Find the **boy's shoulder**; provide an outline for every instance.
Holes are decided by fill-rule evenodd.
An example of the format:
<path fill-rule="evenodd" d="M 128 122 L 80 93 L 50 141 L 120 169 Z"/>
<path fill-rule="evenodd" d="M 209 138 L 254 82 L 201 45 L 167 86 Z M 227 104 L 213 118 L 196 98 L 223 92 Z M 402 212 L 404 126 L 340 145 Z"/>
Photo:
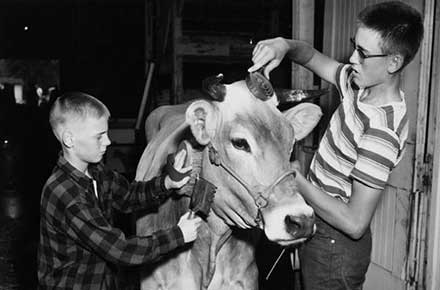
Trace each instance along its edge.
<path fill-rule="evenodd" d="M 66 173 L 58 169 L 53 172 L 46 182 L 43 188 L 42 199 L 42 203 L 59 204 L 57 205 L 63 204 L 66 206 L 72 203 L 76 199 L 80 198 L 80 193 L 81 191 L 79 185 L 75 183 L 73 179 Z"/>

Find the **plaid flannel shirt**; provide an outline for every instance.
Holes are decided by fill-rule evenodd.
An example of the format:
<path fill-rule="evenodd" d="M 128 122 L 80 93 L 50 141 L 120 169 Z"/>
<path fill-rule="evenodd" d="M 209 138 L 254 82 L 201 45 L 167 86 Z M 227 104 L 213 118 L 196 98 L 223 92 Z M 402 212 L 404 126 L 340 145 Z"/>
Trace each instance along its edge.
<path fill-rule="evenodd" d="M 98 197 L 96 197 L 92 180 L 69 164 L 61 155 L 52 174 L 44 186 L 41 199 L 40 241 L 38 251 L 38 276 L 40 289 L 116 289 L 117 266 L 124 265 L 137 265 L 155 260 L 164 254 L 184 244 L 183 235 L 180 229 L 176 226 L 169 229 L 156 232 L 149 236 L 143 236 L 125 237 L 124 233 L 113 226 L 113 213 L 115 209 L 125 213 L 140 209 L 156 209 L 169 195 L 164 186 L 164 177 L 160 176 L 146 182 L 135 182 L 131 184 L 121 175 L 113 171 L 104 169 L 103 164 L 89 165 L 89 172 L 97 184 Z"/>

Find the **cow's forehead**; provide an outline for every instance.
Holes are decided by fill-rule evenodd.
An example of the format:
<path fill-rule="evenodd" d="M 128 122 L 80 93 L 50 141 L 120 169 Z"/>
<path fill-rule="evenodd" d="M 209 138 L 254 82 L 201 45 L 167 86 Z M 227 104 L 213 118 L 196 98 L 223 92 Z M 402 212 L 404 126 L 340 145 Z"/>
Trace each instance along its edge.
<path fill-rule="evenodd" d="M 229 112 L 232 116 L 238 114 L 253 111 L 269 111 L 274 112 L 276 115 L 278 111 L 274 105 L 268 102 L 264 106 L 265 103 L 261 101 L 254 97 L 247 87 L 245 81 L 238 81 L 228 85 L 225 85 L 226 89 L 226 95 L 224 100 L 220 105 L 226 108 L 225 112 L 228 113 Z"/>
<path fill-rule="evenodd" d="M 289 142 L 293 137 L 293 129 L 288 121 L 278 109 L 275 104 L 268 101 L 262 101 L 253 96 L 247 87 L 245 81 L 240 81 L 227 85 L 226 86 L 226 95 L 223 102 L 218 103 L 222 116 L 223 121 L 226 123 L 240 121 L 241 124 L 249 123 L 249 129 L 254 128 L 258 128 L 255 133 L 258 134 L 271 135 Z"/>
<path fill-rule="evenodd" d="M 255 98 L 247 87 L 245 81 L 238 81 L 233 83 L 225 85 L 226 89 L 226 94 L 225 99 L 224 101 L 230 105 L 232 107 L 240 108 L 243 107 L 243 104 L 247 104 L 255 102 L 258 98 Z"/>

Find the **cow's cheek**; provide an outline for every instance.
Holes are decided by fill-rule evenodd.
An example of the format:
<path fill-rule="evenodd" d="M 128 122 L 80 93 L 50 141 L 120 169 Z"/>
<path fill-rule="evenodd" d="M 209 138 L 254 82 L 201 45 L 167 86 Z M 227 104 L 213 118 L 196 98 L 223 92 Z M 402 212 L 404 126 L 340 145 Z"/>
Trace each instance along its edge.
<path fill-rule="evenodd" d="M 241 228 L 249 228 L 257 226 L 254 219 L 251 215 L 247 206 L 243 204 L 241 200 L 236 197 L 230 192 L 219 186 L 214 198 L 214 203 L 212 204 L 212 208 L 215 214 L 223 219 L 228 225 L 233 226 L 237 226 Z"/>

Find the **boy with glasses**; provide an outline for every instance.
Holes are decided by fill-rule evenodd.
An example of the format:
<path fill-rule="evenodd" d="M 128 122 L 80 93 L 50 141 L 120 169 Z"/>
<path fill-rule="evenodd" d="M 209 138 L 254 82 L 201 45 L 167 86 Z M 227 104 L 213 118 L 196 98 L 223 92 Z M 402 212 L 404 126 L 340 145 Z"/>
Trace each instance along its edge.
<path fill-rule="evenodd" d="M 400 72 L 414 57 L 420 45 L 423 35 L 423 23 L 421 15 L 416 10 L 401 2 L 393 1 L 373 5 L 362 10 L 358 16 L 357 30 L 352 42 L 354 50 L 350 58 L 350 64 L 342 64 L 320 53 L 304 42 L 277 38 L 260 41 L 254 49 L 252 60 L 254 64 L 248 71 L 254 71 L 266 65 L 264 72 L 267 78 L 270 71 L 277 67 L 286 54 L 295 62 L 309 69 L 325 80 L 336 85 L 341 97 L 341 103 L 334 114 L 314 156 L 307 179 L 297 172 L 296 178 L 299 189 L 306 200 L 314 209 L 317 216 L 317 232 L 311 239 L 302 245 L 299 252 L 304 289 L 361 289 L 370 262 L 371 246 L 370 223 L 378 202 L 392 170 L 402 158 L 408 133 L 408 119 L 404 93 L 400 89 Z"/>
<path fill-rule="evenodd" d="M 353 51 L 355 51 L 358 53 L 359 57 L 359 61 L 363 63 L 364 59 L 368 58 L 379 57 L 384 57 L 389 55 L 387 54 L 374 54 L 368 55 L 370 54 L 365 54 L 365 49 L 356 45 L 356 42 L 354 37 L 352 37 L 351 36 L 350 41 L 352 45 Z"/>

